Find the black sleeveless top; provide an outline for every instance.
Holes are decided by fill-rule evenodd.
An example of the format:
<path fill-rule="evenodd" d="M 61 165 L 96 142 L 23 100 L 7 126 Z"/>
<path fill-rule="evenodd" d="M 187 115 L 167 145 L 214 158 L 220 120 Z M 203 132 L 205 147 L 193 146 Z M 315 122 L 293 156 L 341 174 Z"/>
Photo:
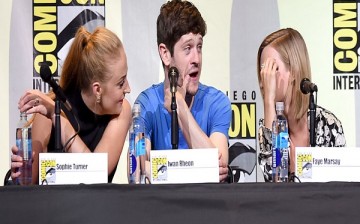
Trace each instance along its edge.
<path fill-rule="evenodd" d="M 101 139 L 106 128 L 111 119 L 111 115 L 97 115 L 92 112 L 85 104 L 81 96 L 80 90 L 74 90 L 70 91 L 64 92 L 67 98 L 71 104 L 73 113 L 68 112 L 66 108 L 61 104 L 62 109 L 68 118 L 74 129 L 77 130 L 78 126 L 74 116 L 76 116 L 79 123 L 80 129 L 78 135 L 90 150 L 93 153 L 97 145 Z M 55 149 L 55 129 L 53 125 L 51 132 L 51 134 L 48 146 L 48 152 L 64 152 Z M 108 182 L 111 183 L 116 170 L 116 166 L 108 177 Z"/>

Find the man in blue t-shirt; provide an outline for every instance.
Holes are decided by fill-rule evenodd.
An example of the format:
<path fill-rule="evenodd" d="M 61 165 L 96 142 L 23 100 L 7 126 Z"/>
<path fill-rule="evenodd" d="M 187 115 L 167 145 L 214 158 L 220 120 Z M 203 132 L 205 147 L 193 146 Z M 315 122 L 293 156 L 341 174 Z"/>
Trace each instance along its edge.
<path fill-rule="evenodd" d="M 150 150 L 167 149 L 172 149 L 171 134 L 171 105 L 173 93 L 171 93 L 169 77 L 167 75 L 171 67 L 177 68 L 179 75 L 177 82 L 177 90 L 175 96 L 176 100 L 179 129 L 179 134 L 178 149 L 206 148 L 218 148 L 219 152 L 219 181 L 222 182 L 226 179 L 228 171 L 227 167 L 228 161 L 228 130 L 230 125 L 231 115 L 231 109 L 230 102 L 226 95 L 217 89 L 201 84 L 199 81 L 201 75 L 203 38 L 206 33 L 206 24 L 197 8 L 191 2 L 173 1 L 169 1 L 162 6 L 157 21 L 157 34 L 158 50 L 164 68 L 165 78 L 164 82 L 152 86 L 141 93 L 134 103 L 140 104 L 141 110 L 140 117 L 144 119 L 148 154 Z"/>

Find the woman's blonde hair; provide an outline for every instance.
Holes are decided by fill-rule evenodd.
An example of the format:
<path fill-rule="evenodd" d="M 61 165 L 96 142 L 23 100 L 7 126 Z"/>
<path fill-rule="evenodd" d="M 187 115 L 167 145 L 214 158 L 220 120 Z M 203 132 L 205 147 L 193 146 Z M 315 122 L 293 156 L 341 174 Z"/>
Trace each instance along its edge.
<path fill-rule="evenodd" d="M 87 31 L 85 27 L 79 27 L 76 33 L 72 44 L 63 65 L 61 75 L 59 82 L 60 87 L 66 92 L 67 90 L 71 91 L 77 89 L 86 91 L 91 88 L 91 84 L 95 81 L 104 82 L 110 79 L 107 63 L 111 63 L 112 60 L 123 60 L 120 53 L 123 48 L 122 42 L 115 33 L 104 27 L 98 27 L 91 33 Z M 51 99 L 55 99 L 55 94 L 51 91 L 47 94 Z M 33 122 L 35 116 L 33 116 L 29 123 Z M 64 112 L 60 113 L 65 116 Z"/>
<path fill-rule="evenodd" d="M 281 29 L 270 34 L 264 39 L 259 48 L 257 58 L 257 70 L 259 85 L 261 81 L 260 73 L 261 67 L 261 55 L 263 50 L 266 46 L 270 46 L 274 48 L 279 54 L 283 62 L 287 68 L 290 72 L 290 77 L 289 78 L 290 82 L 293 86 L 292 91 L 292 95 L 290 105 L 295 107 L 295 117 L 298 121 L 306 113 L 309 105 L 309 96 L 302 93 L 300 89 L 300 83 L 303 78 L 307 78 L 311 81 L 311 72 L 309 56 L 305 42 L 301 35 L 297 30 L 291 28 Z"/>
<path fill-rule="evenodd" d="M 59 80 L 60 85 L 64 90 L 76 88 L 82 90 L 86 90 L 90 87 L 92 82 L 97 81 L 103 82 L 109 79 L 107 65 L 109 61 L 114 59 L 121 60 L 120 55 L 120 51 L 123 47 L 122 43 L 115 33 L 103 27 L 98 27 L 91 33 L 87 31 L 84 27 L 80 27 L 75 35 L 73 42 L 63 65 L 60 81 Z"/>

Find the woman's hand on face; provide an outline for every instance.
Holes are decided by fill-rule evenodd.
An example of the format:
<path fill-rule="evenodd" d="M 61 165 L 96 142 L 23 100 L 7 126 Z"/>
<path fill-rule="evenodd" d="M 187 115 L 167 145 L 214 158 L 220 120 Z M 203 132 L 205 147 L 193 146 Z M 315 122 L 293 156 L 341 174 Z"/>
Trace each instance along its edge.
<path fill-rule="evenodd" d="M 28 90 L 20 99 L 18 105 L 18 109 L 22 112 L 26 112 L 27 114 L 38 113 L 39 113 L 45 116 L 51 120 L 54 113 L 55 107 L 55 103 L 50 97 L 43 93 L 38 90 Z"/>
<path fill-rule="evenodd" d="M 260 88 L 263 89 L 264 96 L 264 100 L 267 102 L 274 103 L 275 101 L 276 93 L 276 89 L 277 87 L 276 82 L 277 78 L 276 78 L 278 70 L 278 66 L 276 63 L 275 59 L 271 58 L 267 58 L 263 64 L 261 66 L 260 77 L 261 75 L 261 84 Z"/>

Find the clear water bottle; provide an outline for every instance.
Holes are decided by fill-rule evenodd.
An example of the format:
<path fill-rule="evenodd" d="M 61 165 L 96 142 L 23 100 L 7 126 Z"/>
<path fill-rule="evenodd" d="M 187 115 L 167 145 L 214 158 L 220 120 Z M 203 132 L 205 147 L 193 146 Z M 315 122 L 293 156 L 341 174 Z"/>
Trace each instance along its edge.
<path fill-rule="evenodd" d="M 140 116 L 141 108 L 139 104 L 134 104 L 133 111 L 133 118 L 134 146 L 133 144 L 136 160 L 135 179 L 135 183 L 138 184 L 145 184 L 145 180 L 146 174 L 145 170 L 146 156 L 145 130 L 145 126 L 143 121 L 141 117 Z"/>
<path fill-rule="evenodd" d="M 21 175 L 17 179 L 20 185 L 30 185 L 32 182 L 32 144 L 31 127 L 28 123 L 27 116 L 27 114 L 23 112 L 20 115 L 20 119 L 17 126 L 16 131 L 16 144 L 18 148 L 18 155 L 22 157 L 23 159 L 23 166 L 18 169 L 21 173 Z"/>
<path fill-rule="evenodd" d="M 279 174 L 279 170 L 278 168 L 280 164 L 280 152 L 277 146 L 278 133 L 277 122 L 277 118 L 276 115 L 272 123 L 272 182 L 278 182 Z"/>
<path fill-rule="evenodd" d="M 288 182 L 289 156 L 289 143 L 288 124 L 283 112 L 284 110 L 284 102 L 276 102 L 276 119 L 273 121 L 272 130 L 273 152 L 272 155 L 273 156 L 272 161 L 272 170 L 273 182 Z"/>
<path fill-rule="evenodd" d="M 128 172 L 129 184 L 135 184 L 136 182 L 136 169 L 137 165 L 135 149 L 134 144 L 135 136 L 133 126 L 133 124 L 131 124 L 129 131 L 129 148 L 128 152 L 129 156 L 128 166 Z"/>

